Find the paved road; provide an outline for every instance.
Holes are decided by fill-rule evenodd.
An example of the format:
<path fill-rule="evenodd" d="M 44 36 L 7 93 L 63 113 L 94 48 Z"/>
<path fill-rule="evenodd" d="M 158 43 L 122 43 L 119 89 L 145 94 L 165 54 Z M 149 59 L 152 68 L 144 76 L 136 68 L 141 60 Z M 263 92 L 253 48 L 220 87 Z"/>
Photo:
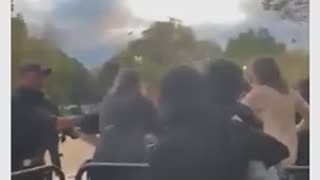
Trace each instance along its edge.
<path fill-rule="evenodd" d="M 61 158 L 62 164 L 62 168 L 68 179 L 75 174 L 82 163 L 92 157 L 94 150 L 94 146 L 87 143 L 84 140 L 80 139 L 74 140 L 70 139 L 66 139 L 68 140 L 64 143 L 60 145 L 60 152 L 63 153 L 63 157 Z M 46 157 L 49 163 L 50 159 L 49 156 Z"/>

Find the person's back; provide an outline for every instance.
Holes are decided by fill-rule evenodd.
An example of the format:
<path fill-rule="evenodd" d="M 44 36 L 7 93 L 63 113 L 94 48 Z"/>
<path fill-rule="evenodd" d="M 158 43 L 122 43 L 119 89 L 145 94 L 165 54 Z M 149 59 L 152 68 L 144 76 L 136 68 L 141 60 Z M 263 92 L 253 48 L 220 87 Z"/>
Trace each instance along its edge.
<path fill-rule="evenodd" d="M 141 162 L 145 161 L 145 156 L 147 156 L 144 143 L 144 136 L 150 133 L 157 134 L 157 114 L 151 102 L 142 95 L 140 87 L 140 80 L 136 71 L 125 70 L 120 72 L 111 91 L 104 100 L 100 109 L 100 124 L 99 122 L 101 136 L 98 141 L 94 161 L 107 162 L 111 161 L 116 162 L 127 162 L 132 161 Z M 110 126 L 114 128 L 105 130 L 105 128 L 110 128 Z"/>
<path fill-rule="evenodd" d="M 282 94 L 270 87 L 257 85 L 253 87 L 253 90 L 244 98 L 242 102 L 252 108 L 255 113 L 262 122 L 263 126 L 264 132 L 271 135 L 286 145 L 287 145 L 290 151 L 290 158 L 282 163 L 289 164 L 293 164 L 296 158 L 297 154 L 297 132 L 295 123 L 296 101 L 296 96 L 295 92 L 291 91 L 287 94 Z"/>
<path fill-rule="evenodd" d="M 156 115 L 154 110 L 151 104 L 148 100 L 141 96 L 134 97 L 116 97 L 109 99 L 110 104 L 109 115 L 111 121 L 111 125 L 107 125 L 102 131 L 96 149 L 94 161 L 112 162 L 143 162 L 145 159 L 145 153 L 144 136 L 149 133 L 154 133 L 154 126 L 153 121 L 155 121 Z"/>
<path fill-rule="evenodd" d="M 94 154 L 93 161 L 98 162 L 107 162 L 138 163 L 145 162 L 146 158 L 146 153 L 144 143 L 144 133 L 140 132 L 138 128 L 137 130 L 124 129 L 111 125 L 106 127 L 102 133 L 101 132 L 100 139 L 96 147 L 96 151 Z"/>
<path fill-rule="evenodd" d="M 262 57 L 253 62 L 251 70 L 248 77 L 252 85 L 252 89 L 242 100 L 242 102 L 251 108 L 259 119 L 262 120 L 264 132 L 274 137 L 289 147 L 290 154 L 289 158 L 283 161 L 281 165 L 292 165 L 295 163 L 297 156 L 297 129 L 295 123 L 295 113 L 298 112 L 304 119 L 301 124 L 297 125 L 298 129 L 302 129 L 308 126 L 309 120 L 309 106 L 298 93 L 290 89 L 285 81 L 282 77 L 281 72 L 274 58 Z"/>
<path fill-rule="evenodd" d="M 230 173 L 227 173 L 229 160 L 230 155 L 225 147 L 226 142 L 224 142 L 224 138 L 221 138 L 221 141 L 211 141 L 213 136 L 220 134 L 221 130 L 217 133 L 212 132 L 209 123 L 206 127 L 202 122 L 201 125 L 191 124 L 180 127 L 169 128 L 159 147 L 153 155 L 151 162 L 151 170 L 150 174 L 152 179 L 157 180 L 190 180 L 197 179 L 201 180 L 222 179 L 226 180 Z M 200 122 L 204 119 L 206 115 L 198 116 Z M 245 165 L 240 167 L 245 167 Z"/>

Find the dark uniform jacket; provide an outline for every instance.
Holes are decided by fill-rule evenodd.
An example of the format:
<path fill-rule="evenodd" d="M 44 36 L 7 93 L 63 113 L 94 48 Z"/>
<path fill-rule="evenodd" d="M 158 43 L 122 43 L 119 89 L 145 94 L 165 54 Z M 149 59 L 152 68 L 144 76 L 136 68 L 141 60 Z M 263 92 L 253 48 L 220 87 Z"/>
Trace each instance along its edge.
<path fill-rule="evenodd" d="M 12 171 L 23 169 L 23 160 L 27 159 L 31 159 L 40 155 L 43 155 L 47 148 L 51 154 L 52 159 L 54 164 L 60 166 L 60 160 L 56 158 L 58 151 L 57 144 L 59 140 L 58 133 L 55 127 L 55 115 L 53 111 L 52 105 L 44 96 L 44 94 L 40 91 L 24 88 L 17 88 L 13 93 L 11 105 L 12 107 L 12 112 L 11 125 L 12 129 L 11 133 L 12 141 Z"/>

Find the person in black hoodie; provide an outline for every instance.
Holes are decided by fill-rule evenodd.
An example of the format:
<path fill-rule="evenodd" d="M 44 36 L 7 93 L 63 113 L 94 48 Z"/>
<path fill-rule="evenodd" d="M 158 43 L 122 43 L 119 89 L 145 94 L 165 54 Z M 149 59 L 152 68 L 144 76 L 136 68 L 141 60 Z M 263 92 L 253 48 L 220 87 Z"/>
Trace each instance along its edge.
<path fill-rule="evenodd" d="M 242 69 L 237 65 L 231 62 L 226 60 L 220 59 L 209 64 L 205 74 L 205 77 L 207 81 L 209 86 L 210 96 L 211 101 L 222 109 L 228 110 L 238 118 L 244 122 L 248 125 L 258 129 L 262 129 L 262 125 L 261 123 L 254 114 L 249 107 L 239 102 L 241 95 L 244 91 L 248 91 L 248 85 L 245 81 L 243 75 Z"/>
<path fill-rule="evenodd" d="M 214 106 L 210 99 L 207 84 L 203 77 L 190 67 L 179 67 L 169 72 L 162 81 L 161 87 L 160 98 L 162 117 L 167 123 L 167 128 L 166 135 L 161 139 L 159 148 L 154 153 L 151 160 L 150 179 L 158 180 L 244 180 L 246 177 L 247 168 L 249 160 L 262 160 L 269 166 L 277 163 L 284 158 L 288 156 L 288 149 L 278 141 L 237 121 L 231 121 L 231 114 L 227 111 L 222 111 Z"/>

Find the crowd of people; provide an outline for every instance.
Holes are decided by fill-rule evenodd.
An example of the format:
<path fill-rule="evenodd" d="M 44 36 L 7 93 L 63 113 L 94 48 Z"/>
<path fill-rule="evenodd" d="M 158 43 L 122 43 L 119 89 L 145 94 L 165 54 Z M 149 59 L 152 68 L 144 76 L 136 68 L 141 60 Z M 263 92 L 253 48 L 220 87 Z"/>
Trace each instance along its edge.
<path fill-rule="evenodd" d="M 21 70 L 21 80 L 19 86 L 14 93 L 12 101 L 12 172 L 31 166 L 26 161 L 38 157 L 57 140 L 57 132 L 78 126 L 86 133 L 96 133 L 100 134 L 92 161 L 101 162 L 150 163 L 149 179 L 158 180 L 186 180 L 190 179 L 213 180 L 251 180 L 261 178 L 273 180 L 281 178 L 281 171 L 284 167 L 294 165 L 309 165 L 309 80 L 302 81 L 296 89 L 290 87 L 282 77 L 280 70 L 274 59 L 265 57 L 256 59 L 245 72 L 237 65 L 229 61 L 222 59 L 210 62 L 204 72 L 199 72 L 190 66 L 182 66 L 176 67 L 166 73 L 161 82 L 158 98 L 150 98 L 144 89 L 143 83 L 137 71 L 129 68 L 121 69 L 112 86 L 102 101 L 98 112 L 79 118 L 64 117 L 52 112 L 47 105 L 45 96 L 41 92 L 43 78 L 49 74 L 49 70 L 35 64 L 24 66 Z M 27 137 L 34 138 L 33 144 L 23 140 Z M 39 134 L 52 131 L 51 136 L 39 136 Z"/>

